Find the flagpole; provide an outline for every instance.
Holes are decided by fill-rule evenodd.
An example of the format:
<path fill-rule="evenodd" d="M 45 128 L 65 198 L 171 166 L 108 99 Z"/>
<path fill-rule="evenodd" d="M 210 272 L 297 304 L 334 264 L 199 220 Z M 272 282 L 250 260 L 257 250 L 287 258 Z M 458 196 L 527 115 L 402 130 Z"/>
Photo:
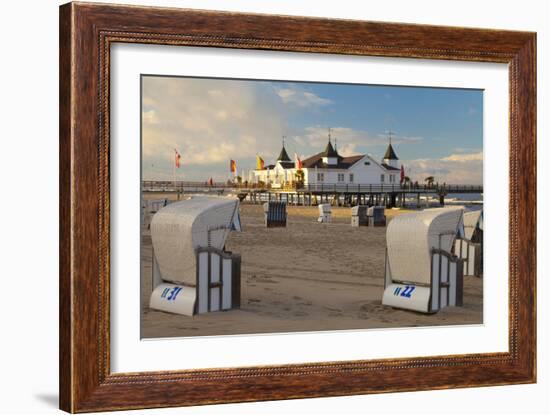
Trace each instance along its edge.
<path fill-rule="evenodd" d="M 176 161 L 177 155 L 175 148 L 174 150 L 173 168 L 173 181 L 174 191 L 176 191 Z"/>

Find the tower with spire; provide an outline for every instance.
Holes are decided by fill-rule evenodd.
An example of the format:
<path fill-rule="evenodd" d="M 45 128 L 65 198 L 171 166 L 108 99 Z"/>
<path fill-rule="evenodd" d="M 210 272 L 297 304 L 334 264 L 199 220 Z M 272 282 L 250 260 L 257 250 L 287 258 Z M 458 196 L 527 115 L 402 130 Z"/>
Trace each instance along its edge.
<path fill-rule="evenodd" d="M 286 150 L 285 145 L 285 140 L 286 136 L 283 136 L 282 139 L 282 148 L 280 153 L 277 159 L 277 161 L 286 162 L 290 162 L 291 160 Z"/>
<path fill-rule="evenodd" d="M 397 169 L 399 168 L 398 164 L 398 160 L 399 160 L 392 146 L 392 136 L 393 134 L 391 130 L 388 133 L 388 137 L 389 143 L 383 158 L 383 164 L 384 164 L 393 168 Z"/>
<path fill-rule="evenodd" d="M 337 165 L 340 157 L 337 151 L 333 146 L 331 140 L 331 128 L 329 128 L 328 131 L 328 142 L 323 153 L 322 154 L 322 160 L 325 165 L 329 166 L 333 166 Z"/>

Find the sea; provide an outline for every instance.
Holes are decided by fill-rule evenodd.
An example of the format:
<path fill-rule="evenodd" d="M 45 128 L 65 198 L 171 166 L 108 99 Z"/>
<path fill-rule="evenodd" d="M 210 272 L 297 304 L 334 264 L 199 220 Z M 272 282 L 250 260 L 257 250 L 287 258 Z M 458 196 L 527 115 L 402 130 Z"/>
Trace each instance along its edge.
<path fill-rule="evenodd" d="M 474 211 L 483 209 L 483 194 L 479 193 L 449 193 L 445 198 L 445 205 L 463 205 L 466 211 Z M 439 198 L 436 196 L 428 196 L 420 198 L 425 202 L 427 197 L 431 207 L 435 207 L 439 206 Z M 407 198 L 407 201 L 412 204 L 416 203 L 416 200 Z"/>

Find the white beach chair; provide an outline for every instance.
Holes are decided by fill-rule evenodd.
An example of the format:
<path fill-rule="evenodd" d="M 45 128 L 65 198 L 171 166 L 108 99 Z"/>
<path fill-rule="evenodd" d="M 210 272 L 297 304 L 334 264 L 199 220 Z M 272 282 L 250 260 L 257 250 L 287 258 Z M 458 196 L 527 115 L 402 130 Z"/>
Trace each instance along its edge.
<path fill-rule="evenodd" d="M 367 226 L 386 226 L 385 206 L 372 206 L 367 209 Z"/>
<path fill-rule="evenodd" d="M 461 224 L 463 213 L 462 209 L 450 209 L 440 208 L 397 216 L 388 224 L 387 233 L 386 266 L 385 271 L 385 288 L 382 303 L 389 306 L 427 313 L 434 313 L 447 306 L 461 306 L 463 294 L 463 261 L 450 252 Z"/>
<path fill-rule="evenodd" d="M 483 277 L 483 249 L 482 210 L 464 212 L 464 229 L 463 236 L 457 238 L 453 247 L 453 253 L 464 260 L 464 275 L 470 276 Z"/>
<path fill-rule="evenodd" d="M 142 219 L 142 223 L 147 225 L 148 229 L 150 227 L 150 223 L 153 215 L 161 209 L 169 204 L 170 202 L 168 199 L 164 198 L 162 199 L 142 199 L 142 213 L 141 217 Z"/>
<path fill-rule="evenodd" d="M 319 213 L 318 222 L 323 223 L 331 223 L 332 221 L 331 205 L 329 204 L 319 204 L 318 207 L 319 209 Z"/>
<path fill-rule="evenodd" d="M 351 208 L 351 226 L 356 227 L 363 226 L 368 226 L 367 209 L 368 209 L 366 205 L 358 205 Z"/>
<path fill-rule="evenodd" d="M 156 212 L 151 222 L 151 235 L 153 247 L 152 290 L 150 301 L 150 308 L 190 316 L 201 313 L 238 308 L 240 304 L 240 255 L 224 251 L 225 241 L 231 229 L 239 229 L 240 225 L 234 222 L 238 219 L 239 202 L 237 198 L 212 197 L 196 197 L 169 205 Z"/>
<path fill-rule="evenodd" d="M 264 214 L 264 223 L 266 227 L 286 227 L 287 217 L 286 206 L 286 202 L 276 201 L 270 201 L 263 204 Z"/>
<path fill-rule="evenodd" d="M 465 239 L 476 242 L 482 242 L 482 228 L 483 210 L 477 210 L 475 211 L 469 211 L 464 213 L 464 226 L 465 234 L 464 232 Z"/>

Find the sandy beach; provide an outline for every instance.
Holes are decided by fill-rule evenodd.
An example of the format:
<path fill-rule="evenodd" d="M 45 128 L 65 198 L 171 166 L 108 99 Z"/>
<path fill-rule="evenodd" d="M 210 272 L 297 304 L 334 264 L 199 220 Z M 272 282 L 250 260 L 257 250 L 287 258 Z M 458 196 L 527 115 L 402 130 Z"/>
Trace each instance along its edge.
<path fill-rule="evenodd" d="M 329 224 L 316 223 L 318 207 L 288 207 L 288 222 L 286 228 L 266 228 L 263 224 L 263 213 L 261 205 L 240 205 L 243 233 L 231 232 L 225 249 L 242 254 L 242 266 L 241 309 L 211 313 L 189 317 L 150 310 L 148 304 L 151 287 L 151 259 L 152 251 L 150 234 L 146 228 L 142 228 L 141 267 L 141 334 L 143 338 L 219 335 L 284 332 L 448 325 L 482 323 L 482 279 L 471 277 L 464 278 L 464 307 L 448 307 L 436 314 L 428 315 L 390 308 L 381 304 L 383 289 L 386 227 L 350 227 L 350 208 L 333 208 L 333 222 Z M 389 221 L 402 210 L 385 210 Z"/>

